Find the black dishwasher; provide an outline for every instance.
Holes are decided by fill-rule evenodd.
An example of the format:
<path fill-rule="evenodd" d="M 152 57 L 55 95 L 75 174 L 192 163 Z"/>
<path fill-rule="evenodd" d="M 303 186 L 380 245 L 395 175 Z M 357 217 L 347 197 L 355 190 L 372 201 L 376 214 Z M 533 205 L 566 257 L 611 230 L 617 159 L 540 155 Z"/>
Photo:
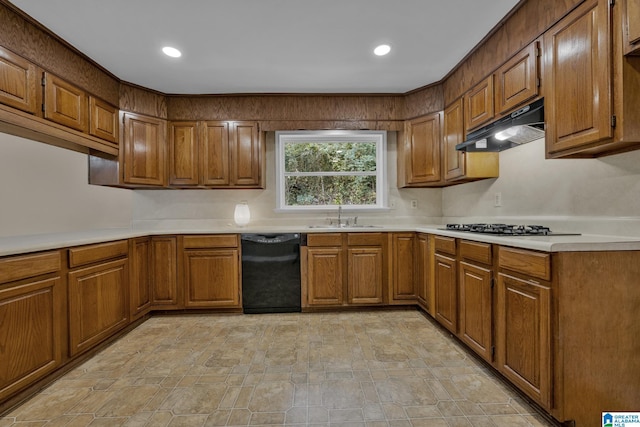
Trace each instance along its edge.
<path fill-rule="evenodd" d="M 301 312 L 301 288 L 300 255 L 301 234 L 241 234 L 242 254 L 242 296 L 244 313 L 268 313 Z"/>

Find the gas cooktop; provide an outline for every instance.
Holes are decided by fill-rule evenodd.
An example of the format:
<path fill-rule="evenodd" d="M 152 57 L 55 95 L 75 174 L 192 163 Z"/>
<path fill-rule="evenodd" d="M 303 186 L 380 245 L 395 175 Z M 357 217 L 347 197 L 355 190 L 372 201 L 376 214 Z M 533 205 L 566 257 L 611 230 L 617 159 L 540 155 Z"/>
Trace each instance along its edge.
<path fill-rule="evenodd" d="M 580 235 L 580 233 L 560 233 L 552 232 L 549 227 L 537 225 L 518 225 L 496 224 L 447 224 L 445 230 L 455 231 L 477 233 L 510 236 L 559 236 Z"/>

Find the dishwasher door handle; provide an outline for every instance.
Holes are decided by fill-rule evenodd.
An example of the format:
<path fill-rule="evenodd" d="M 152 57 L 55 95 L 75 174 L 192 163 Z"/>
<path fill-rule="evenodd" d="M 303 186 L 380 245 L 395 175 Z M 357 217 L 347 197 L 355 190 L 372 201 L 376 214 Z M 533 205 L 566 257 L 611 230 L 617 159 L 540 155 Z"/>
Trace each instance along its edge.
<path fill-rule="evenodd" d="M 295 262 L 299 259 L 299 255 L 295 254 L 282 256 L 267 256 L 251 255 L 243 254 L 242 260 L 243 262 L 262 263 L 266 262 L 273 263 L 282 263 Z"/>

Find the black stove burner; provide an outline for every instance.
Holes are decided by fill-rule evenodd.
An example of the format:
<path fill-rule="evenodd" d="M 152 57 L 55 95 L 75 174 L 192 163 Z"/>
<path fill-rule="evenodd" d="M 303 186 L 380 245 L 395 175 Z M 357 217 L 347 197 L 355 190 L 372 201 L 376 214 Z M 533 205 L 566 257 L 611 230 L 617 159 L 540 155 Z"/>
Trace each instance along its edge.
<path fill-rule="evenodd" d="M 551 230 L 547 227 L 536 225 L 518 225 L 496 224 L 446 224 L 446 230 L 491 234 L 504 235 L 548 235 L 552 234 Z"/>

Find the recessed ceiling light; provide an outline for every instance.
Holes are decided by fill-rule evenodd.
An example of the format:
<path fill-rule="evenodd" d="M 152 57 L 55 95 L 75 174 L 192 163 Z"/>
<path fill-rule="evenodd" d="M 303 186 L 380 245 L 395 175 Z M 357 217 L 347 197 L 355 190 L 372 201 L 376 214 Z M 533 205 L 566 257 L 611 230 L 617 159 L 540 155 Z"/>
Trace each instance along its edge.
<path fill-rule="evenodd" d="M 386 55 L 390 52 L 391 48 L 389 45 L 383 44 L 378 46 L 374 49 L 374 54 L 378 56 L 382 56 Z"/>
<path fill-rule="evenodd" d="M 162 48 L 163 53 L 167 55 L 168 56 L 175 58 L 181 57 L 182 53 L 177 49 L 172 47 L 167 46 Z"/>

